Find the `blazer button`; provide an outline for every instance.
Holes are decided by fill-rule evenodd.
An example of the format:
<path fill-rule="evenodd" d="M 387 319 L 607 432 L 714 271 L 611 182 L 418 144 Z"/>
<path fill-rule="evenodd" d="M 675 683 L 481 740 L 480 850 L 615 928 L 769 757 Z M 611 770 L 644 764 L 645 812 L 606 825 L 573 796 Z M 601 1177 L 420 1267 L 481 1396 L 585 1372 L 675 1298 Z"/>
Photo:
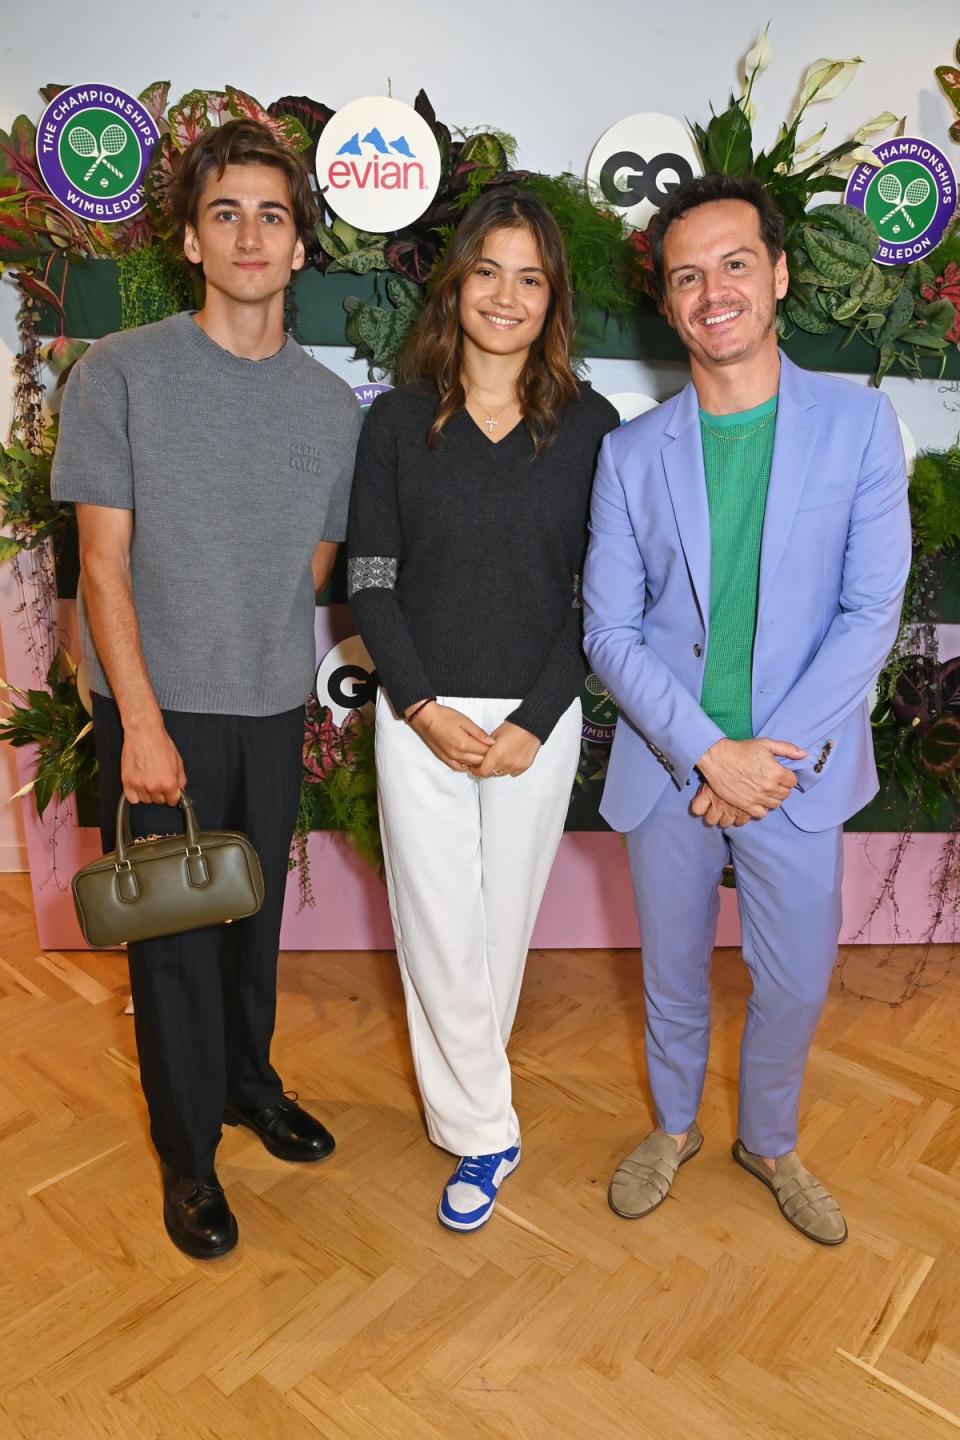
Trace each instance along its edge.
<path fill-rule="evenodd" d="M 816 773 L 820 773 L 823 769 L 823 761 L 818 761 L 813 768 Z"/>
<path fill-rule="evenodd" d="M 697 658 L 701 657 L 702 653 L 702 648 L 698 642 L 693 645 L 693 652 Z"/>

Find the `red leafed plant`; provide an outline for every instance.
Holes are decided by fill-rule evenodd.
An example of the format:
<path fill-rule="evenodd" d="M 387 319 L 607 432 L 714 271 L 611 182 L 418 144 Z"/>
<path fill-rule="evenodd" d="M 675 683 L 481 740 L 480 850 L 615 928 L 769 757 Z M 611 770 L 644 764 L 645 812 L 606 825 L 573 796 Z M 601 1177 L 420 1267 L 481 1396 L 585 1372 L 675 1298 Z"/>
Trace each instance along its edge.
<path fill-rule="evenodd" d="M 957 313 L 953 324 L 946 334 L 947 341 L 960 343 L 960 266 L 954 261 L 948 261 L 942 274 L 938 275 L 932 282 L 924 284 L 921 288 L 924 298 L 928 300 L 949 300 Z"/>
<path fill-rule="evenodd" d="M 291 849 L 290 867 L 298 870 L 300 907 L 315 904 L 311 885 L 307 843 L 312 828 L 327 828 L 341 833 L 364 862 L 381 875 L 383 864 L 377 805 L 373 723 L 358 710 L 349 711 L 342 725 L 337 725 L 329 709 L 311 698 L 307 708 L 302 756 L 303 766 L 300 806 Z"/>
<path fill-rule="evenodd" d="M 950 128 L 949 135 L 954 141 L 960 143 L 960 68 L 960 41 L 958 41 L 954 53 L 955 65 L 936 67 L 935 74 L 942 91 L 954 110 L 954 121 Z"/>
<path fill-rule="evenodd" d="M 308 705 L 305 727 L 303 755 L 304 783 L 309 784 L 322 783 L 337 766 L 348 763 L 351 737 L 360 720 L 359 711 L 350 711 L 343 725 L 339 727 L 334 720 L 331 710 L 312 699 Z"/>
<path fill-rule="evenodd" d="M 641 292 L 655 300 L 659 301 L 649 234 L 647 231 L 633 230 L 628 237 L 628 243 L 634 253 L 631 271 L 631 278 Z"/>

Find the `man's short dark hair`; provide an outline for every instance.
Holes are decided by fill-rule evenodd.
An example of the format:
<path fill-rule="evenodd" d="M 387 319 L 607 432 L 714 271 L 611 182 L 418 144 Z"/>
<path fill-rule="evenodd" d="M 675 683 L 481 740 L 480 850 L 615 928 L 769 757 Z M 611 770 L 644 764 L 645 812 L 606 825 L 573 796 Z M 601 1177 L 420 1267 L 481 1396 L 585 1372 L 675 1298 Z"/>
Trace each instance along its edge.
<path fill-rule="evenodd" d="M 669 226 L 688 212 L 704 204 L 724 200 L 740 200 L 752 205 L 757 210 L 760 233 L 772 263 L 776 263 L 784 249 L 785 226 L 782 214 L 763 186 L 753 176 L 735 177 L 715 172 L 691 179 L 674 190 L 654 219 L 651 229 L 650 246 L 659 293 L 664 294 L 663 242 Z"/>
<path fill-rule="evenodd" d="M 196 226 L 199 198 L 211 172 L 221 177 L 228 165 L 258 163 L 281 170 L 288 181 L 293 222 L 299 237 L 307 247 L 315 237 L 315 229 L 319 216 L 310 185 L 309 173 L 302 157 L 283 143 L 265 123 L 249 118 L 237 118 L 204 131 L 183 153 L 175 163 L 169 190 L 169 209 L 181 242 L 187 225 Z"/>

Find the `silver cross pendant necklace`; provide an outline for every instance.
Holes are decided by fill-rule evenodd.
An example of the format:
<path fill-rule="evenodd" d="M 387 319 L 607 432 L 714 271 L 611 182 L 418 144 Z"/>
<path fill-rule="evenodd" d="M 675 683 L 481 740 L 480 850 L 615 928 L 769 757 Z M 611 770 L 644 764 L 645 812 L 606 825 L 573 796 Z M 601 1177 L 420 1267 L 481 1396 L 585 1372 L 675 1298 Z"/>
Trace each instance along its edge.
<path fill-rule="evenodd" d="M 483 422 L 492 438 L 494 428 L 499 425 L 499 418 L 509 407 L 515 403 L 515 397 L 512 397 L 501 409 L 492 414 L 487 412 L 486 417 Z M 473 401 L 482 411 L 487 407 L 480 406 L 479 403 L 473 395 L 468 394 L 466 398 Z"/>

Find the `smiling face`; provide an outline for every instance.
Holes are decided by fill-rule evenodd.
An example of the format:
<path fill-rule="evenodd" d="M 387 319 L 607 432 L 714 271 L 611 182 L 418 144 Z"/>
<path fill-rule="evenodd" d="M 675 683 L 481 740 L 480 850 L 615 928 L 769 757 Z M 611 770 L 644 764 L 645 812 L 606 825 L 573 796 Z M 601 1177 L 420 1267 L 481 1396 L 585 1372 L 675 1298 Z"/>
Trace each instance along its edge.
<path fill-rule="evenodd" d="M 239 304 L 265 304 L 283 293 L 293 271 L 302 268 L 306 254 L 295 228 L 287 179 L 279 168 L 265 163 L 228 164 L 220 177 L 211 172 L 198 199 L 196 221 L 185 228 L 184 251 L 189 261 L 202 265 L 208 293 L 212 290 L 224 298 Z"/>
<path fill-rule="evenodd" d="M 663 241 L 664 299 L 667 317 L 690 352 L 692 364 L 711 369 L 751 359 L 776 350 L 776 302 L 787 293 L 788 275 L 784 253 L 772 261 L 762 237 L 758 210 L 746 200 L 708 201 L 688 211 L 670 224 Z"/>
<path fill-rule="evenodd" d="M 458 313 L 466 351 L 471 344 L 484 353 L 515 357 L 528 351 L 543 329 L 550 303 L 551 293 L 536 240 L 528 228 L 520 226 L 493 228 L 483 237 L 480 257 L 460 286 Z"/>

